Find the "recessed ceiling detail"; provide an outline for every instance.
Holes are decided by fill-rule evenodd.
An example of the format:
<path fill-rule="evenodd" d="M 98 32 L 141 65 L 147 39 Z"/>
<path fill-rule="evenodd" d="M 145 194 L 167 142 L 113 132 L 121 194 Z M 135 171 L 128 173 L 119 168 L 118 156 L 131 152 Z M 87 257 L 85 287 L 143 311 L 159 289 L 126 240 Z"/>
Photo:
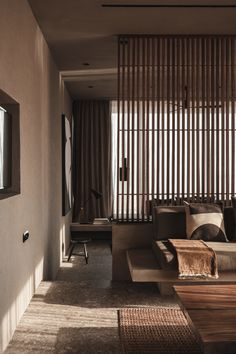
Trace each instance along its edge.
<path fill-rule="evenodd" d="M 135 35 L 146 34 L 171 35 L 213 35 L 217 34 L 228 35 L 236 34 L 236 0 L 100 0 L 49 0 L 28 0 L 38 23 L 51 50 L 54 59 L 73 98 L 112 98 L 116 97 L 117 85 L 117 61 L 118 35 L 131 34 Z M 89 84 L 95 86 L 92 90 L 88 88 Z"/>

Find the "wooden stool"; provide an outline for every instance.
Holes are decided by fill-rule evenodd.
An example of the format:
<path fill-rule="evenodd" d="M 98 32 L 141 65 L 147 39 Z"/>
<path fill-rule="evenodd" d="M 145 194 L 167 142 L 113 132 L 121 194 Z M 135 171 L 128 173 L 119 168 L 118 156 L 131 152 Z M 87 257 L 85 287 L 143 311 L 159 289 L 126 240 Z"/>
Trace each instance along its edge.
<path fill-rule="evenodd" d="M 72 255 L 74 249 L 77 243 L 78 244 L 82 244 L 84 249 L 84 251 L 82 252 L 76 253 L 76 255 L 85 257 L 86 263 L 87 265 L 88 263 L 88 258 L 89 256 L 87 250 L 87 246 L 86 248 L 87 243 L 91 242 L 91 238 L 86 238 L 88 239 L 71 239 L 70 244 L 70 248 L 68 257 L 67 261 L 69 262 L 70 259 Z"/>

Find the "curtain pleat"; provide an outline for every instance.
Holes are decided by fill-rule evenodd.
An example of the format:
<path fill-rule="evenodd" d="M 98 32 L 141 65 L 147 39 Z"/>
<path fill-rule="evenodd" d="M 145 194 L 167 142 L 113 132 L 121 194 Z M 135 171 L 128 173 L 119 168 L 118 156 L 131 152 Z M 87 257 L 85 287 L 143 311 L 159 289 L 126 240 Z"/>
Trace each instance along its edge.
<path fill-rule="evenodd" d="M 96 217 L 110 217 L 112 213 L 111 153 L 111 126 L 110 105 L 109 101 L 84 101 L 75 101 L 73 105 L 74 128 L 73 139 L 73 185 L 74 197 L 73 220 L 78 221 L 81 208 L 83 208 L 84 220 L 91 221 Z M 96 199 L 91 192 L 91 188 L 103 194 L 101 199 Z"/>

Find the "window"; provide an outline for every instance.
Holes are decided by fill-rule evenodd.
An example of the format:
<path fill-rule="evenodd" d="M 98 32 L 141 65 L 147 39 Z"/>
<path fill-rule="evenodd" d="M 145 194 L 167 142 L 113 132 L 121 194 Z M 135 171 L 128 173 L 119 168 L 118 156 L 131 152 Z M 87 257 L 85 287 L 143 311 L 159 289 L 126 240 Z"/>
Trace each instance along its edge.
<path fill-rule="evenodd" d="M 15 195 L 20 193 L 20 141 L 19 104 L 7 94 L 0 89 L 0 199 L 4 199 Z"/>
<path fill-rule="evenodd" d="M 12 145 L 11 124 L 11 117 L 4 108 L 0 106 L 0 190 L 3 190 L 10 187 L 11 185 L 11 177 L 12 173 L 11 172 L 12 158 L 11 143 Z"/>

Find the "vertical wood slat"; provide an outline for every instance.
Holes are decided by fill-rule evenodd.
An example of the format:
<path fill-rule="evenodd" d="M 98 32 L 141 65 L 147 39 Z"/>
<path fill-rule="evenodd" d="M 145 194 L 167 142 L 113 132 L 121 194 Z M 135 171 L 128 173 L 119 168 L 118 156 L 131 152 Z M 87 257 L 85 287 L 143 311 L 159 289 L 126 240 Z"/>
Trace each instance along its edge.
<path fill-rule="evenodd" d="M 211 123 L 212 125 L 211 130 L 212 128 L 211 135 L 211 144 L 212 148 L 211 155 L 211 162 L 210 160 L 211 166 L 211 197 L 215 196 L 214 195 L 215 189 L 215 39 L 214 37 L 211 41 L 211 89 L 210 93 L 211 97 L 210 96 L 211 110 Z"/>
<path fill-rule="evenodd" d="M 166 87 L 166 97 L 164 97 L 164 102 L 166 98 L 166 141 L 167 139 L 166 146 L 166 203 L 169 204 L 169 200 L 170 174 L 170 106 L 169 108 L 170 100 L 170 38 L 167 39 L 166 58 L 166 82 L 167 80 Z"/>
<path fill-rule="evenodd" d="M 127 158 L 126 162 L 126 166 L 124 166 L 125 170 L 126 180 L 126 217 L 128 221 L 129 219 L 129 210 L 130 210 L 129 206 L 130 180 L 129 174 L 130 158 L 130 111 L 130 54 L 131 40 L 129 37 L 127 40 L 127 113 L 126 132 L 126 136 L 125 140 L 127 145 L 126 151 L 127 149 L 127 154 L 126 158 Z"/>
<path fill-rule="evenodd" d="M 180 79 L 180 38 L 177 38 L 177 85 L 177 105 L 176 103 L 177 111 L 177 203 L 180 203 L 180 186 L 181 182 L 180 175 L 180 103 L 180 89 L 181 91 Z"/>
<path fill-rule="evenodd" d="M 132 43 L 132 65 L 131 69 L 132 73 L 132 91 L 131 95 L 132 99 L 132 122 L 131 124 L 132 128 L 131 137 L 132 135 L 132 140 L 130 144 L 131 146 L 131 169 L 132 173 L 131 178 L 131 220 L 133 223 L 135 219 L 134 216 L 134 175 L 135 177 L 134 168 L 134 163 L 135 155 L 134 150 L 135 132 L 134 128 L 135 120 L 135 84 L 136 82 L 135 77 L 136 79 L 135 70 L 135 56 L 136 52 L 135 51 L 136 47 L 135 46 L 136 42 L 136 38 L 133 38 Z"/>
<path fill-rule="evenodd" d="M 235 138 L 235 40 L 233 37 L 231 40 L 231 106 L 232 132 L 231 136 L 232 142 L 232 161 L 231 159 L 232 171 L 231 190 L 232 195 L 234 196 L 235 190 L 235 150 L 234 146 Z"/>
<path fill-rule="evenodd" d="M 225 80 L 226 92 L 225 91 L 226 96 L 225 101 L 226 99 L 226 132 L 225 136 L 226 144 L 225 148 L 226 162 L 225 166 L 226 170 L 226 195 L 225 199 L 226 201 L 226 205 L 229 205 L 229 183 L 227 183 L 229 180 L 229 86 L 228 88 L 229 82 L 229 42 L 228 38 L 225 39 L 226 43 L 225 64 L 226 76 Z"/>
<path fill-rule="evenodd" d="M 202 173 L 201 182 L 202 188 L 201 197 L 203 198 L 205 194 L 205 161 L 206 163 L 205 154 L 205 38 L 203 38 L 201 42 L 202 42 L 201 51 L 201 60 L 202 60 L 201 64 L 202 70 L 201 69 L 202 78 L 201 76 L 202 86 L 201 103 L 202 119 L 202 123 L 201 121 L 202 127 L 202 153 L 201 160 L 202 158 L 201 167 Z"/>
<path fill-rule="evenodd" d="M 165 124 L 165 102 L 164 98 L 165 86 L 165 39 L 161 37 L 162 50 L 161 67 L 162 65 L 161 78 L 161 85 L 162 83 L 161 92 L 162 112 L 162 118 L 161 116 L 162 126 L 162 150 L 161 148 L 162 154 L 162 165 L 161 169 L 162 179 L 161 177 L 162 183 L 162 188 L 161 186 L 162 194 L 162 203 L 165 199 L 165 146 L 166 148 L 165 139 L 165 132 L 164 128 Z"/>
<path fill-rule="evenodd" d="M 219 93 L 220 87 L 220 59 L 219 61 L 220 42 L 219 38 L 217 38 L 216 43 L 216 92 L 216 200 L 219 201 L 220 197 L 220 157 L 219 159 L 220 153 L 220 132 L 219 128 L 220 114 L 220 91 Z"/>
<path fill-rule="evenodd" d="M 210 48 L 210 40 L 208 37 L 206 40 L 206 65 L 205 63 L 206 71 L 206 76 L 205 74 L 206 82 L 206 132 L 205 136 L 206 140 L 206 198 L 207 202 L 210 202 L 210 184 L 211 180 L 210 179 L 211 175 L 210 170 L 210 151 L 211 147 L 210 134 L 210 110 L 211 106 L 210 99 L 210 66 L 209 68 L 210 62 L 210 52 L 209 54 Z"/>
<path fill-rule="evenodd" d="M 146 189 L 144 189 L 144 192 L 145 198 L 144 202 L 146 202 L 146 206 L 149 212 L 148 202 L 149 200 L 149 177 L 150 179 L 149 170 L 149 161 L 150 157 L 149 148 L 150 148 L 149 143 L 149 134 L 150 114 L 149 105 L 151 97 L 150 96 L 150 44 L 150 39 L 151 38 L 147 37 L 146 62 L 147 60 L 146 67 L 147 65 L 146 76 L 146 93 L 145 97 L 146 105 L 146 142 L 145 146 L 146 152 L 146 167 L 145 165 L 146 173 L 145 181 L 146 183 Z M 149 220 L 149 213 L 147 213 L 147 220 Z M 144 218 L 145 216 L 145 209 L 144 211 Z"/>
<path fill-rule="evenodd" d="M 221 200 L 224 201 L 225 191 L 224 184 L 225 180 L 224 176 L 225 166 L 225 150 L 224 152 L 225 142 L 224 132 L 225 124 L 225 81 L 224 83 L 225 77 L 225 68 L 224 64 L 225 52 L 225 38 L 223 38 L 221 44 L 221 156 L 222 160 L 221 167 Z"/>
<path fill-rule="evenodd" d="M 117 218 L 119 221 L 119 208 L 120 206 L 119 199 L 120 187 L 119 189 L 120 183 L 119 185 L 120 177 L 120 129 L 120 107 L 121 89 L 120 91 L 121 83 L 121 57 L 120 59 L 121 51 L 121 47 L 120 43 L 121 39 L 119 35 L 118 40 L 118 69 L 117 88 L 118 95 L 117 100 L 117 156 L 117 187 L 116 196 L 117 200 L 116 207 Z"/>
<path fill-rule="evenodd" d="M 196 161 L 195 159 L 196 155 L 195 154 L 196 150 L 195 141 L 195 78 L 196 72 L 195 49 L 195 40 L 193 37 L 192 42 L 191 55 L 192 75 L 192 83 L 191 87 L 192 87 L 191 103 L 192 109 L 191 108 L 192 120 L 192 168 L 191 172 L 192 188 L 191 192 L 192 194 L 192 198 L 195 198 L 196 193 L 195 186 L 195 176 L 196 172 L 195 165 Z"/>
<path fill-rule="evenodd" d="M 151 88 L 152 86 L 151 93 L 151 97 L 152 117 L 152 159 L 151 163 L 152 163 L 151 169 L 152 175 L 151 194 L 151 198 L 152 200 L 154 199 L 155 187 L 155 169 L 156 171 L 155 161 L 157 161 L 155 154 L 155 145 L 156 141 L 155 136 L 156 136 L 155 117 L 155 100 L 156 94 L 155 90 L 156 74 L 155 70 L 156 66 L 155 64 L 156 50 L 156 38 L 152 36 L 151 46 L 152 50 L 151 63 L 151 73 L 152 81 Z"/>
<path fill-rule="evenodd" d="M 145 67 L 146 61 L 146 37 L 144 37 L 142 43 L 142 101 L 142 151 L 141 155 L 142 167 L 142 196 L 141 203 L 142 207 L 141 212 L 141 218 L 143 222 L 144 220 L 144 206 L 145 186 L 145 166 L 146 162 L 145 149 L 145 98 L 146 90 L 145 92 L 146 86 L 146 78 L 145 74 L 146 66 Z"/>
<path fill-rule="evenodd" d="M 160 49 L 161 43 L 160 45 L 161 40 L 159 36 L 157 39 L 157 60 L 156 58 L 157 66 L 157 139 L 156 150 L 157 150 L 156 154 L 157 162 L 156 160 L 157 166 L 157 174 L 155 178 L 156 182 L 156 197 L 159 203 L 160 195 L 161 185 L 159 176 L 162 174 L 160 172 L 161 168 L 160 160 L 161 162 L 160 153 L 161 140 L 160 125 L 161 107 L 160 103 L 161 79 L 161 67 L 160 63 L 161 53 Z"/>
<path fill-rule="evenodd" d="M 126 67 L 126 53 L 127 45 L 126 47 L 127 41 L 126 43 L 127 39 L 126 39 L 122 41 L 122 61 L 123 65 L 121 66 L 122 70 L 122 87 L 121 85 L 122 93 L 122 133 L 121 144 L 122 150 L 121 154 L 122 160 L 122 171 L 121 176 L 122 174 L 121 200 L 121 215 L 122 221 L 124 218 L 124 189 L 125 185 L 124 180 L 124 175 L 125 155 L 125 150 L 124 152 L 125 146 L 125 102 L 126 94 L 125 96 L 126 85 L 125 87 L 126 81 L 125 69 Z"/>
<path fill-rule="evenodd" d="M 187 112 L 186 127 L 187 131 L 186 152 L 186 163 L 187 179 L 186 184 L 187 182 L 187 188 L 186 192 L 187 196 L 187 200 L 190 201 L 190 150 L 190 123 L 191 119 L 190 110 L 190 96 L 191 92 L 190 77 L 190 40 L 191 39 L 187 38 L 186 45 L 186 72 L 187 70 L 186 77 L 187 88 L 186 91 L 186 103 L 187 107 L 186 112 Z"/>
<path fill-rule="evenodd" d="M 140 111 L 140 99 L 139 95 L 140 75 L 140 39 L 138 36 L 137 41 L 137 175 L 136 184 L 137 182 L 136 189 L 136 193 L 137 213 L 137 220 L 138 222 L 140 218 L 139 201 L 139 185 L 140 165 L 139 146 L 140 137 L 139 135 L 139 131 Z"/>
<path fill-rule="evenodd" d="M 199 109 L 200 101 L 200 65 L 196 65 L 196 144 L 197 150 L 196 154 L 197 164 L 197 172 L 196 179 L 197 179 L 196 183 L 197 187 L 196 191 L 197 197 L 197 201 L 199 201 L 200 191 L 200 182 L 201 178 L 200 173 L 200 107 Z M 200 40 L 198 37 L 196 40 L 197 44 L 196 45 L 196 64 L 201 62 L 200 61 Z"/>
<path fill-rule="evenodd" d="M 181 193 L 182 195 L 182 199 L 184 200 L 186 196 L 185 189 L 185 169 L 186 165 L 185 150 L 185 118 L 186 110 L 186 93 L 185 74 L 185 64 L 186 66 L 185 59 L 185 43 L 186 39 L 184 38 L 182 41 L 182 64 L 181 62 L 182 70 L 182 129 L 181 127 L 182 133 L 182 138 L 181 136 L 182 142 L 182 189 Z"/>
<path fill-rule="evenodd" d="M 176 77 L 175 79 L 176 73 L 176 64 L 175 60 L 176 56 L 176 40 L 172 38 L 172 60 L 171 64 L 172 70 L 172 78 L 171 82 L 172 88 L 172 104 L 171 108 L 172 116 L 172 163 L 172 195 L 171 199 L 173 204 L 175 199 L 176 193 L 175 194 L 176 173 L 175 164 L 176 158 L 175 160 L 176 150 L 176 141 L 175 136 L 176 132 L 175 115 L 176 117 L 175 110 L 175 99 L 176 81 Z"/>

